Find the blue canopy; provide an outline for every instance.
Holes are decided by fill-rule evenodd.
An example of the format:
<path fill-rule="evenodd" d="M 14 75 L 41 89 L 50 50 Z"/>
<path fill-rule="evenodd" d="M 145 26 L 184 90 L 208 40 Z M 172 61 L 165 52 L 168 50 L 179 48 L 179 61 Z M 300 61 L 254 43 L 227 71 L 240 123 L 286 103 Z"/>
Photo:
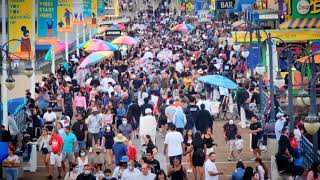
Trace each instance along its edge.
<path fill-rule="evenodd" d="M 197 80 L 205 84 L 220 86 L 229 89 L 235 89 L 239 86 L 236 83 L 226 77 L 219 75 L 204 75 L 206 76 L 201 76 L 197 78 Z"/>

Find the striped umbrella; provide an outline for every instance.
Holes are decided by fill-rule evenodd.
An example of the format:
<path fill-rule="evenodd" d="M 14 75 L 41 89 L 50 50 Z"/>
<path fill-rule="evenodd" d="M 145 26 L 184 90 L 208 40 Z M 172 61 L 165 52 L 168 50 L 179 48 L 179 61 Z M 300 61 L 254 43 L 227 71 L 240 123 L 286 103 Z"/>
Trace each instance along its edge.
<path fill-rule="evenodd" d="M 176 31 L 185 32 L 192 31 L 196 28 L 192 25 L 190 24 L 181 23 L 183 24 L 179 24 L 175 26 L 172 28 L 171 27 L 171 31 Z"/>
<path fill-rule="evenodd" d="M 112 44 L 119 45 L 134 45 L 139 43 L 139 41 L 135 38 L 128 36 L 121 36 L 117 38 L 112 41 Z"/>
<path fill-rule="evenodd" d="M 54 48 L 54 54 L 56 55 L 64 51 L 65 49 L 65 42 L 60 42 L 56 43 L 56 44 Z M 52 60 L 52 45 L 51 47 L 48 51 L 45 57 L 46 62 L 47 61 L 50 60 Z M 72 43 L 68 43 L 68 47 L 70 48 L 72 47 Z"/>
<path fill-rule="evenodd" d="M 109 58 L 113 56 L 113 52 L 109 51 L 101 51 L 99 52 L 95 52 L 87 56 L 82 62 L 79 67 L 80 68 L 85 68 L 92 65 L 96 64 L 102 60 L 105 59 Z"/>

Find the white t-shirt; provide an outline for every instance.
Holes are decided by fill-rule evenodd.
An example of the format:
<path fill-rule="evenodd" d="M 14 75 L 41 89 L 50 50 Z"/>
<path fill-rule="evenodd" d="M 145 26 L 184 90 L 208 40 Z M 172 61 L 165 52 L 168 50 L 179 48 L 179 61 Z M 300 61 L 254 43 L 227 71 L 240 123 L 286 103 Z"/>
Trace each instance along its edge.
<path fill-rule="evenodd" d="M 16 155 L 12 155 L 14 156 L 8 156 L 5 160 L 14 162 L 18 164 L 20 163 L 20 160 L 18 156 Z"/>
<path fill-rule="evenodd" d="M 180 155 L 184 152 L 183 151 L 181 144 L 183 142 L 183 138 L 180 132 L 174 131 L 173 132 L 169 132 L 166 134 L 164 143 L 167 144 L 168 148 L 168 155 L 169 157 L 174 156 Z"/>
<path fill-rule="evenodd" d="M 219 176 L 218 175 L 214 176 L 210 176 L 208 172 L 211 172 L 218 173 L 217 167 L 216 167 L 215 163 L 208 159 L 205 163 L 205 180 L 218 180 L 219 178 Z"/>
<path fill-rule="evenodd" d="M 136 178 L 142 173 L 137 169 L 135 167 L 133 171 L 131 171 L 128 169 L 127 169 L 123 172 L 121 180 L 131 180 Z"/>
<path fill-rule="evenodd" d="M 107 87 L 110 81 L 113 85 L 117 83 L 111 78 L 109 77 L 104 77 L 101 81 L 101 85 L 105 87 Z"/>
<path fill-rule="evenodd" d="M 131 179 L 134 180 L 132 179 L 137 180 L 154 180 L 156 176 L 155 174 L 151 173 L 150 173 L 146 176 L 141 173 L 137 176 L 138 177 Z"/>
<path fill-rule="evenodd" d="M 244 140 L 242 139 L 237 139 L 235 142 L 235 146 L 236 150 L 242 150 L 243 148 Z"/>
<path fill-rule="evenodd" d="M 45 122 L 55 122 L 53 121 L 57 118 L 55 113 L 54 112 L 48 113 L 50 112 L 46 112 L 45 114 L 44 112 L 43 120 L 44 118 Z"/>

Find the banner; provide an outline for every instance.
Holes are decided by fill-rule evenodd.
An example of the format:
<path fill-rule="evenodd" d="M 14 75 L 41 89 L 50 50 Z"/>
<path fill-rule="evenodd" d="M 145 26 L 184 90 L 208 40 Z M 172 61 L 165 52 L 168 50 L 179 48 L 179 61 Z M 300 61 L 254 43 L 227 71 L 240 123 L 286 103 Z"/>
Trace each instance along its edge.
<path fill-rule="evenodd" d="M 100 17 L 104 16 L 105 15 L 104 11 L 105 13 L 105 7 L 104 0 L 97 0 L 97 16 Z"/>
<path fill-rule="evenodd" d="M 292 13 L 292 17 L 295 18 L 320 18 L 320 4 L 318 0 L 292 0 L 291 3 Z"/>
<path fill-rule="evenodd" d="M 92 27 L 96 27 L 97 23 L 97 0 L 92 0 L 91 3 L 91 23 Z"/>
<path fill-rule="evenodd" d="M 91 0 L 83 0 L 83 18 L 85 18 L 85 20 L 89 20 L 91 17 Z"/>
<path fill-rule="evenodd" d="M 38 0 L 38 23 L 37 27 L 38 31 L 37 30 L 38 35 L 36 40 L 37 44 L 51 44 L 56 42 L 57 40 L 57 1 L 55 0 Z"/>
<path fill-rule="evenodd" d="M 201 10 L 210 10 L 210 1 L 204 0 L 196 0 L 195 3 L 194 8 L 194 12 L 196 13 Z"/>
<path fill-rule="evenodd" d="M 33 0 L 21 0 L 17 1 L 8 1 L 8 17 L 9 29 L 8 33 L 9 35 L 9 39 L 18 39 L 22 41 L 12 41 L 12 43 L 9 43 L 9 48 L 10 52 L 14 53 L 16 57 L 13 58 L 14 60 L 19 59 L 29 59 L 30 54 L 30 50 L 32 52 L 31 45 L 31 40 L 34 33 L 32 29 L 32 8 L 29 6 L 32 6 Z M 31 60 L 32 58 L 32 54 L 31 52 Z"/>
<path fill-rule="evenodd" d="M 78 25 L 82 25 L 83 23 L 83 0 L 74 0 L 72 4 L 73 10 L 73 24 Z"/>
<path fill-rule="evenodd" d="M 72 14 L 72 7 L 73 3 L 72 0 L 58 0 L 58 15 L 57 13 L 58 19 L 58 23 L 57 21 L 58 28 L 58 32 L 72 32 L 72 23 L 71 23 L 73 15 Z"/>
<path fill-rule="evenodd" d="M 300 29 L 296 29 L 294 30 L 266 30 L 267 33 L 271 32 L 271 37 L 277 37 L 282 39 L 285 41 L 306 41 L 319 40 L 320 38 L 320 29 L 306 29 L 308 30 Z M 247 36 L 245 31 L 240 31 L 236 32 L 232 32 L 232 37 L 234 41 L 235 39 L 235 35 L 237 35 L 237 41 L 240 43 L 246 42 L 250 42 L 250 39 L 248 34 L 247 32 Z M 261 33 L 261 41 L 265 40 L 266 39 L 266 35 L 265 33 Z M 257 41 L 257 39 L 254 32 L 253 37 L 253 41 Z"/>

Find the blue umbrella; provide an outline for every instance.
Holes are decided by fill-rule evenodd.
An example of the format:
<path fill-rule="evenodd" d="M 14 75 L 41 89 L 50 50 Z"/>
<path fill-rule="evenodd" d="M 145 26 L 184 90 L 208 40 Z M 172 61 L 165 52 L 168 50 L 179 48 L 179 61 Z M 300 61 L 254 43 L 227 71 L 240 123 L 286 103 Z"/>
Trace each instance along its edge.
<path fill-rule="evenodd" d="M 197 78 L 197 80 L 205 84 L 220 86 L 229 89 L 235 89 L 239 86 L 236 83 L 226 77 L 218 75 L 204 75 L 206 76 L 201 76 Z"/>

